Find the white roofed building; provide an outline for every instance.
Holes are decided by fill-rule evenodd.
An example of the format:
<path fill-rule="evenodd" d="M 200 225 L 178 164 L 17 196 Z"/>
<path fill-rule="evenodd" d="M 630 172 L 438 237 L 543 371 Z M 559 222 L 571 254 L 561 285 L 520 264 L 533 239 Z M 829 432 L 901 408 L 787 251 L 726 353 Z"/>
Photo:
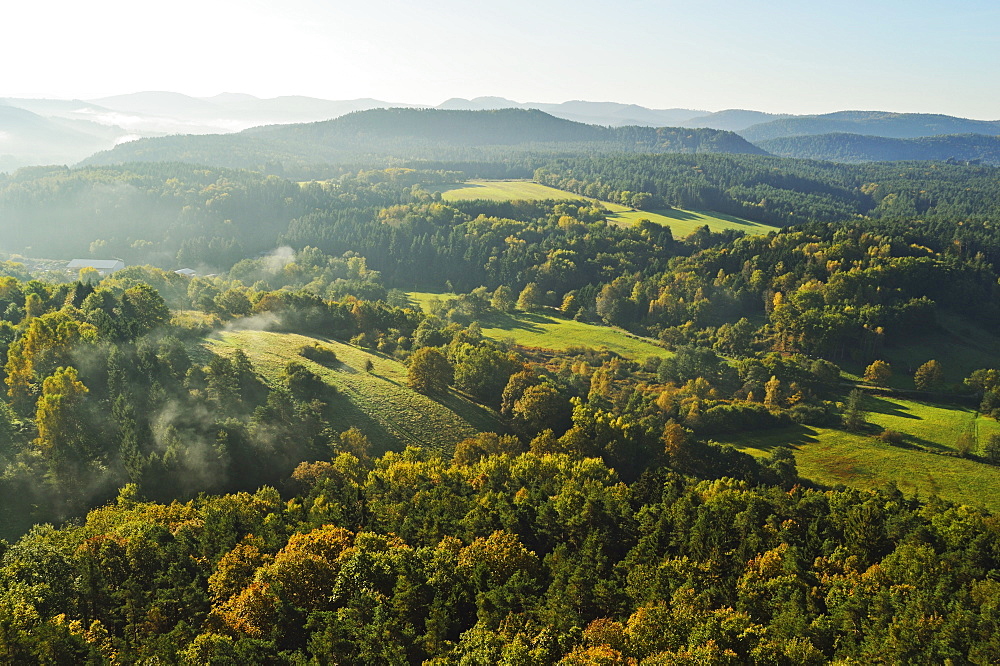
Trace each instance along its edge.
<path fill-rule="evenodd" d="M 102 260 L 73 259 L 66 267 L 68 271 L 77 272 L 81 269 L 87 267 L 94 268 L 103 277 L 111 274 L 125 268 L 125 263 L 120 259 Z"/>

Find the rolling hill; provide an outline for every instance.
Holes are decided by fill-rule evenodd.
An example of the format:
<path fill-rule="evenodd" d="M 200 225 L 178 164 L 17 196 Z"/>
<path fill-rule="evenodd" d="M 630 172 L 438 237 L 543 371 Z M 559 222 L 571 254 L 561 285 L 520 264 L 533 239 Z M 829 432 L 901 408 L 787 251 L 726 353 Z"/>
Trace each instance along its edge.
<path fill-rule="evenodd" d="M 558 152 L 735 153 L 764 154 L 764 151 L 733 133 L 707 129 L 631 127 L 608 128 L 561 119 L 541 111 L 516 109 L 474 111 L 411 109 L 394 108 L 359 111 L 325 122 L 252 128 L 238 134 L 152 138 L 131 142 L 88 158 L 84 165 L 102 165 L 138 161 L 179 161 L 241 168 L 262 169 L 269 163 L 281 162 L 286 170 L 297 165 L 356 163 L 376 158 L 395 157 L 401 159 L 481 159 L 486 156 Z"/>
<path fill-rule="evenodd" d="M 895 138 L 911 138 L 955 134 L 969 134 L 1000 135 L 1000 121 L 981 121 L 936 114 L 898 113 L 874 111 L 842 111 L 823 115 L 790 117 L 753 125 L 739 131 L 740 135 L 754 143 L 782 137 L 844 133 Z"/>
<path fill-rule="evenodd" d="M 410 444 L 448 451 L 458 442 L 481 431 L 503 432 L 507 429 L 496 413 L 455 393 L 432 398 L 416 392 L 406 385 L 406 367 L 396 360 L 333 340 L 320 340 L 302 335 L 250 330 L 220 332 L 202 342 L 205 352 L 227 356 L 242 348 L 268 384 L 276 385 L 286 364 L 292 360 L 304 364 L 338 391 L 332 406 L 336 414 L 331 424 L 344 431 L 352 426 L 360 427 L 371 440 L 379 454 L 388 450 L 400 450 Z M 299 355 L 300 348 L 317 343 L 336 352 L 338 363 L 322 365 Z M 367 360 L 373 363 L 373 370 L 367 373 L 364 369 Z"/>

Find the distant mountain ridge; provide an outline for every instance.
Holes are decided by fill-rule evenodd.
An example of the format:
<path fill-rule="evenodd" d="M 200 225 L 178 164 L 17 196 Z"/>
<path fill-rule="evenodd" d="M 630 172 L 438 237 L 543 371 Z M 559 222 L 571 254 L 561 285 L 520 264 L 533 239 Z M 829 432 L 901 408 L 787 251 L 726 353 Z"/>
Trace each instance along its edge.
<path fill-rule="evenodd" d="M 392 108 L 354 112 L 333 120 L 313 123 L 256 127 L 237 134 L 149 138 L 123 144 L 85 160 L 85 165 L 102 165 L 138 161 L 175 161 L 260 170 L 276 164 L 293 171 L 298 166 L 324 164 L 358 164 L 378 158 L 449 160 L 478 160 L 488 156 L 520 154 L 531 152 L 672 152 L 689 153 L 712 152 L 766 154 L 734 133 L 708 129 L 594 126 L 559 118 L 538 110 L 508 109 L 478 111 Z"/>
<path fill-rule="evenodd" d="M 807 116 L 768 113 L 744 109 L 728 109 L 716 112 L 681 108 L 653 109 L 627 103 L 574 100 L 558 103 L 520 102 L 497 96 L 448 99 L 435 107 L 374 99 L 331 100 L 302 96 L 284 96 L 265 99 L 235 91 L 207 97 L 196 97 L 165 91 L 149 91 L 90 100 L 31 99 L 0 99 L 1 104 L 37 115 L 30 123 L 7 110 L 0 118 L 0 172 L 28 165 L 73 163 L 89 155 L 133 139 L 174 135 L 228 134 L 260 126 L 312 123 L 334 119 L 358 111 L 394 108 L 464 110 L 537 109 L 557 118 L 608 128 L 636 127 L 709 129 L 736 132 L 753 144 L 784 137 L 822 135 L 833 133 L 904 138 L 959 134 L 1000 135 L 1000 121 L 980 121 L 935 114 L 896 113 L 880 111 L 847 111 Z M 710 134 L 690 135 L 686 144 L 676 131 L 671 139 L 685 150 L 699 150 L 698 143 Z M 260 156 L 273 150 L 269 147 L 260 149 Z M 193 145 L 198 141 L 176 140 Z M 859 148 L 855 155 L 868 154 Z"/>
<path fill-rule="evenodd" d="M 508 108 L 536 109 L 557 117 L 584 123 L 609 126 L 621 126 L 632 125 L 658 127 L 667 126 L 681 126 L 685 120 L 704 115 L 704 111 L 677 108 L 669 109 L 651 109 L 632 104 L 575 100 L 560 103 L 518 102 L 500 97 L 478 97 L 473 99 L 454 98 L 447 100 L 435 108 L 450 110 L 496 110 Z"/>
<path fill-rule="evenodd" d="M 829 134 L 779 138 L 762 141 L 756 144 L 776 156 L 854 163 L 880 161 L 943 160 L 1000 165 L 1000 136 L 989 136 L 978 134 L 945 135 L 905 139 L 838 133 Z"/>
<path fill-rule="evenodd" d="M 871 111 L 842 111 L 818 116 L 794 116 L 753 125 L 739 132 L 743 137 L 752 142 L 756 142 L 785 137 L 840 133 L 898 138 L 913 138 L 943 135 L 968 134 L 1000 135 L 1000 121 L 981 121 L 936 114 L 898 113 Z"/>

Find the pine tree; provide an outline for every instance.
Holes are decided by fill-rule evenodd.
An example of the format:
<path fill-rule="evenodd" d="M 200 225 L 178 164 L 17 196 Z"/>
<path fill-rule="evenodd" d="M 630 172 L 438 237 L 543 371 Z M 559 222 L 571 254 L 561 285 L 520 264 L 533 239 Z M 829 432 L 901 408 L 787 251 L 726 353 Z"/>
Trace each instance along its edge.
<path fill-rule="evenodd" d="M 862 405 L 863 399 L 863 393 L 858 389 L 854 389 L 849 394 L 845 407 L 843 417 L 843 424 L 849 430 L 856 431 L 861 429 L 866 424 L 867 412 Z"/>

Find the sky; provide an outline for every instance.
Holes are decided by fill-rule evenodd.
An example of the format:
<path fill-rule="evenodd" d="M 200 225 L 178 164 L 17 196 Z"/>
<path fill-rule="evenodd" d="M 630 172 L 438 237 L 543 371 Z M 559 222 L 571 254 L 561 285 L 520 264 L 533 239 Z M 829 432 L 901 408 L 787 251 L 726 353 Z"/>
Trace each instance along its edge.
<path fill-rule="evenodd" d="M 337 100 L 363 98 L 434 105 L 453 97 L 500 96 L 520 102 L 559 102 L 576 99 L 633 103 L 652 108 L 685 108 L 712 111 L 734 108 L 801 114 L 853 109 L 938 113 L 981 119 L 1000 119 L 1000 3 L 995 0 L 840 0 L 836 2 L 765 0 L 509 0 L 486 3 L 433 0 L 343 2 L 339 0 L 149 0 L 39 0 L 6 4 L 0 15 L 0 97 L 93 98 L 160 89 L 205 97 L 228 91 L 262 96 L 301 95 Z"/>

